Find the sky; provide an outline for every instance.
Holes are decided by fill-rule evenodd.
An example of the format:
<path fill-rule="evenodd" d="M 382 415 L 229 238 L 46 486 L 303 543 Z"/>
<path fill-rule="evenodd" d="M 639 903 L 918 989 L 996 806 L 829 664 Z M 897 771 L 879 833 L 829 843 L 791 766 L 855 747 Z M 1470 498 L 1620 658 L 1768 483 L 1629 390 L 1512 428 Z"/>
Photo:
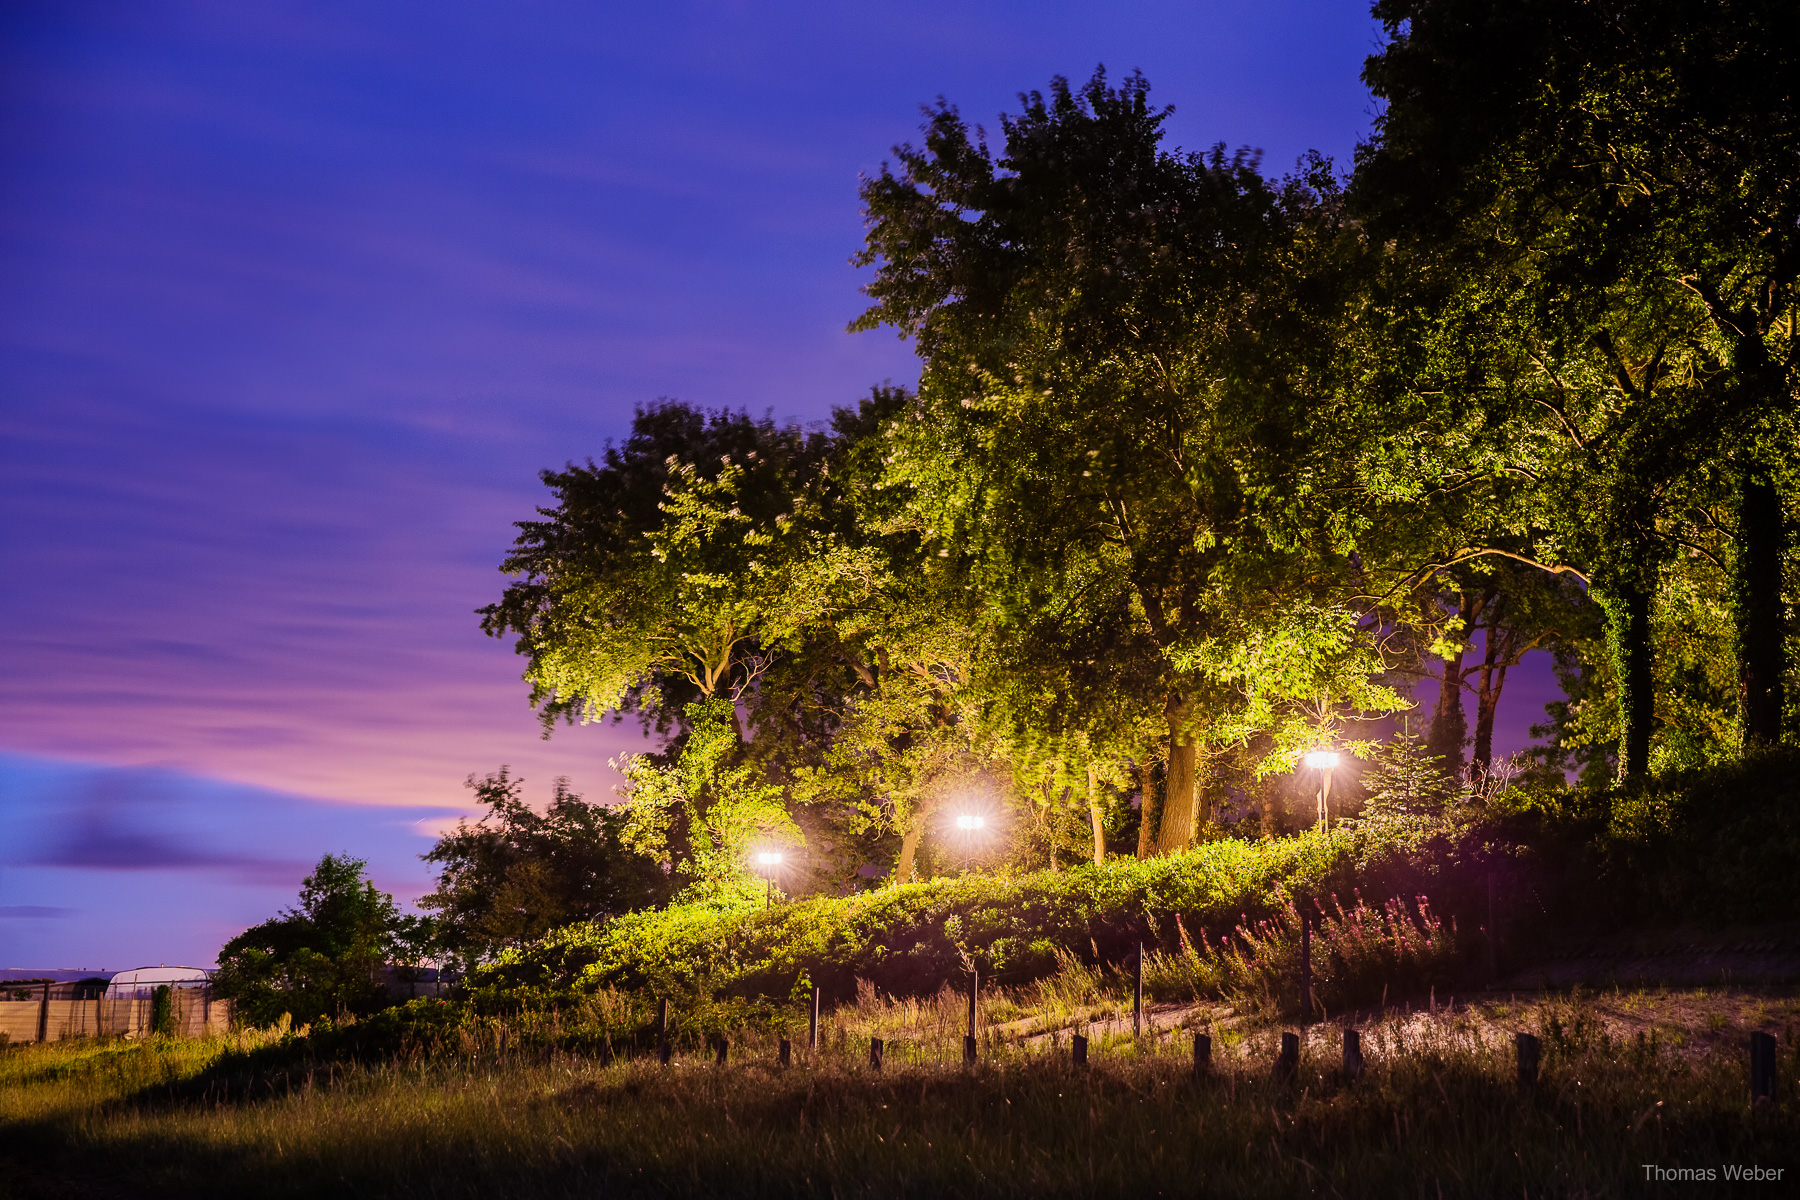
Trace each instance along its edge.
<path fill-rule="evenodd" d="M 889 334 L 846 334 L 860 307 L 858 180 L 917 132 L 921 106 L 943 96 L 986 126 L 1053 77 L 1145 72 L 1180 147 L 1253 146 L 1278 173 L 1311 148 L 1347 163 L 1374 110 L 1358 75 L 1379 31 L 1356 0 L 1189 3 L 493 3 L 11 2 L 0 11 L 0 754 L 0 968 L 210 963 L 223 939 L 292 902 L 306 868 L 327 851 L 365 858 L 377 883 L 407 901 L 431 887 L 419 855 L 468 802 L 463 779 L 509 763 L 541 802 L 559 774 L 590 797 L 610 794 L 609 759 L 643 746 L 635 726 L 592 726 L 541 738 L 509 645 L 482 636 L 473 611 L 498 597 L 513 524 L 546 500 L 537 472 L 595 454 L 626 433 L 635 407 L 667 397 L 812 422 L 876 384 L 917 378 L 911 348 Z M 1508 694 L 1514 742 L 1543 700 Z"/>

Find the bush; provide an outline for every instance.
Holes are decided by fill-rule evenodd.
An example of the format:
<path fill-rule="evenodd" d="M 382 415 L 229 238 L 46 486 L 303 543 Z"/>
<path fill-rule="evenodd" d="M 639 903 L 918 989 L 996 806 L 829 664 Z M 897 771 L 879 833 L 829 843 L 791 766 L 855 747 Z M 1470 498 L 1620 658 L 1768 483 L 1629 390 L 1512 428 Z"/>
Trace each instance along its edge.
<path fill-rule="evenodd" d="M 1052 975 L 1064 954 L 1094 965 L 1123 963 L 1138 945 L 1174 952 L 1185 929 L 1227 931 L 1276 914 L 1292 894 L 1348 890 L 1357 875 L 1389 892 L 1408 890 L 1422 878 L 1414 865 L 1384 854 L 1352 831 L 1259 842 L 1226 839 L 1166 857 L 1009 876 L 973 875 L 919 882 L 847 897 L 809 899 L 767 910 L 741 902 L 682 905 L 559 930 L 471 975 L 470 998 L 489 1011 L 541 1000 L 573 999 L 606 986 L 693 999 L 708 997 L 789 1001 L 819 985 L 833 1001 L 850 999 L 863 979 L 887 994 L 924 995 L 962 980 L 971 962 L 996 983 L 1016 985 Z"/>
<path fill-rule="evenodd" d="M 1281 1008 L 1297 997 L 1299 897 L 1324 897 L 1314 961 L 1316 995 L 1336 1009 L 1453 982 L 1457 926 L 1475 932 L 1487 921 L 1487 874 L 1498 871 L 1509 917 L 1508 944 L 1516 954 L 1569 927 L 1647 919 L 1779 920 L 1800 914 L 1784 873 L 1800 858 L 1800 755 L 1785 751 L 1725 767 L 1670 776 L 1639 792 L 1533 785 L 1486 800 L 1433 796 L 1430 803 L 1370 803 L 1368 817 L 1333 831 L 1265 841 L 1219 840 L 1168 857 L 1014 875 L 974 874 L 919 882 L 846 897 L 817 897 L 765 910 L 757 899 L 733 895 L 562 928 L 472 974 L 466 992 L 476 1010 L 489 1015 L 585 1002 L 604 990 L 676 999 L 687 1020 L 724 1025 L 763 1012 L 781 1021 L 816 984 L 833 1004 L 854 998 L 861 980 L 889 996 L 924 996 L 963 983 L 971 963 L 995 984 L 1015 987 L 1082 968 L 1117 969 L 1143 944 L 1153 995 L 1227 997 L 1248 1008 Z"/>
<path fill-rule="evenodd" d="M 1499 796 L 1488 822 L 1494 836 L 1520 848 L 1517 854 L 1543 892 L 1538 908 L 1545 923 L 1616 924 L 1639 921 L 1720 922 L 1788 921 L 1800 918 L 1800 899 L 1787 880 L 1800 856 L 1800 751 L 1779 748 L 1728 764 L 1673 773 L 1657 778 L 1640 789 L 1536 787 Z"/>

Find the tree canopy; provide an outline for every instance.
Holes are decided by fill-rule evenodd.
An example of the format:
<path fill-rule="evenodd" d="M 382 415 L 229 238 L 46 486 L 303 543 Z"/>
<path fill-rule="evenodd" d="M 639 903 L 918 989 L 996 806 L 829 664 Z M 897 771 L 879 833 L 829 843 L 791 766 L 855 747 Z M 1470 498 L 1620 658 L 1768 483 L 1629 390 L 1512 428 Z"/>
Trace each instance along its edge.
<path fill-rule="evenodd" d="M 1348 175 L 1315 154 L 1277 176 L 1250 150 L 1173 148 L 1141 75 L 1027 92 L 991 140 L 946 101 L 926 110 L 920 139 L 862 182 L 869 306 L 851 328 L 898 330 L 921 358 L 917 389 L 883 386 L 813 429 L 667 401 L 639 412 L 626 441 L 585 464 L 543 474 L 554 501 L 520 526 L 501 600 L 481 612 L 488 633 L 514 637 L 546 725 L 636 712 L 665 742 L 628 762 L 618 814 L 579 804 L 579 855 L 634 855 L 656 873 L 584 865 L 617 894 L 537 903 L 542 912 L 610 911 L 628 895 L 753 896 L 756 853 L 780 852 L 783 891 L 851 886 L 878 862 L 896 879 L 983 862 L 1041 865 L 1168 852 L 1229 830 L 1269 837 L 1310 820 L 1295 773 L 1304 750 L 1330 744 L 1368 763 L 1368 783 L 1342 787 L 1343 803 L 1488 793 L 1501 776 L 1494 719 L 1507 678 L 1535 651 L 1553 654 L 1568 697 L 1551 711 L 1539 771 L 1602 770 L 1626 782 L 1794 739 L 1800 716 L 1792 671 L 1797 350 L 1793 287 L 1800 268 L 1800 37 L 1790 8 L 1769 1 L 1384 0 L 1374 7 L 1388 34 L 1364 76 L 1382 108 Z M 544 818 L 523 807 L 505 773 L 487 780 L 496 822 L 441 862 L 577 814 L 561 791 Z M 985 843 L 953 824 L 980 814 Z"/>

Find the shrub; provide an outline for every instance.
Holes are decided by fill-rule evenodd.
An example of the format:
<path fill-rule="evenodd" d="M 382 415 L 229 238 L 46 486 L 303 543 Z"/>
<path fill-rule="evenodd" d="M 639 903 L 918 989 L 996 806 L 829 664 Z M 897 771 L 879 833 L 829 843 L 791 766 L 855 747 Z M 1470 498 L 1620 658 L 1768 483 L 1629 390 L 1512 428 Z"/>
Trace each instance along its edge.
<path fill-rule="evenodd" d="M 1545 891 L 1540 907 L 1547 918 L 1577 917 L 1583 924 L 1652 920 L 1712 922 L 1782 921 L 1800 918 L 1800 897 L 1787 882 L 1794 863 L 1800 860 L 1800 751 L 1777 748 L 1727 764 L 1666 774 L 1637 789 L 1535 786 L 1498 796 L 1487 819 L 1488 837 L 1512 844 Z"/>
<path fill-rule="evenodd" d="M 1089 965 L 1123 963 L 1139 944 L 1171 951 L 1178 945 L 1179 927 L 1218 931 L 1275 914 L 1291 890 L 1323 893 L 1351 886 L 1354 871 L 1378 880 L 1415 881 L 1418 874 L 1404 863 L 1384 858 L 1351 832 L 1257 842 L 1224 839 L 1167 857 L 1016 875 L 971 875 L 913 883 L 846 897 L 816 897 L 768 910 L 742 902 L 683 905 L 560 929 L 472 974 L 468 994 L 488 1011 L 540 1000 L 571 999 L 607 986 L 685 998 L 724 997 L 786 1001 L 820 985 L 832 1000 L 849 999 L 863 979 L 890 995 L 926 995 L 962 980 L 971 962 L 997 984 L 1016 985 L 1051 976 L 1072 955 Z"/>

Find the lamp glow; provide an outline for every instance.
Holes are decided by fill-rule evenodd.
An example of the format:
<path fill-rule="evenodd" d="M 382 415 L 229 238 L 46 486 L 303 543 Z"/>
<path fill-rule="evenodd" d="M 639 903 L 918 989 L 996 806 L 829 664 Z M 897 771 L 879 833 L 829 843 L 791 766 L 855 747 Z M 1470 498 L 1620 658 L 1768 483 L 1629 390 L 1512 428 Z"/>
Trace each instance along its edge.
<path fill-rule="evenodd" d="M 1306 753 L 1304 760 L 1306 766 L 1319 769 L 1332 769 L 1338 764 L 1340 755 L 1336 752 L 1321 750 L 1316 750 Z"/>
<path fill-rule="evenodd" d="M 958 829 L 969 831 L 982 829 L 986 823 L 983 816 L 966 814 L 956 817 L 956 824 Z"/>
<path fill-rule="evenodd" d="M 765 867 L 779 866 L 783 862 L 781 853 L 769 852 L 762 852 L 757 855 L 758 864 Z"/>

